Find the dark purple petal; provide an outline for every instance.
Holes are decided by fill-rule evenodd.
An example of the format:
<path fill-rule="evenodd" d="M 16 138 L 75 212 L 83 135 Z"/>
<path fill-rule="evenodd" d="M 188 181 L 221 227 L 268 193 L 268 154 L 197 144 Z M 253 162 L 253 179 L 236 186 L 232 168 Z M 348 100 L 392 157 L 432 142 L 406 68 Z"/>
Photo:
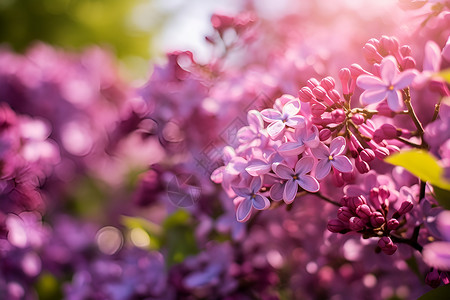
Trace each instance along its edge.
<path fill-rule="evenodd" d="M 294 174 L 293 170 L 289 167 L 284 164 L 280 163 L 275 165 L 273 169 L 275 173 L 279 178 L 284 179 L 292 179 L 292 177 Z"/>
<path fill-rule="evenodd" d="M 353 168 L 353 167 L 350 161 L 346 156 L 340 155 L 339 156 L 335 156 L 334 158 L 331 162 L 332 166 L 338 170 L 339 171 L 345 173 L 351 172 Z"/>
<path fill-rule="evenodd" d="M 236 213 L 237 220 L 240 222 L 244 222 L 248 220 L 250 218 L 252 206 L 252 199 L 248 198 L 244 198 L 242 202 L 239 203 Z"/>
<path fill-rule="evenodd" d="M 283 198 L 286 204 L 288 204 L 292 203 L 296 196 L 298 190 L 298 186 L 297 182 L 292 179 L 291 179 L 286 182 L 284 191 L 283 196 Z"/>
<path fill-rule="evenodd" d="M 328 175 L 331 170 L 331 164 L 330 160 L 326 159 L 321 159 L 323 160 L 320 160 L 316 167 L 316 177 L 319 181 L 320 180 L 324 178 Z"/>
<path fill-rule="evenodd" d="M 232 189 L 235 193 L 236 195 L 244 198 L 248 198 L 252 191 L 248 188 L 244 187 L 245 188 L 239 187 L 232 187 Z"/>
<path fill-rule="evenodd" d="M 283 199 L 283 194 L 285 186 L 284 184 L 280 183 L 274 183 L 270 189 L 269 194 L 272 200 L 277 201 L 279 201 Z"/>
<path fill-rule="evenodd" d="M 296 163 L 295 168 L 295 173 L 298 174 L 302 175 L 307 173 L 311 171 L 314 164 L 314 159 L 311 157 L 303 157 Z"/>
<path fill-rule="evenodd" d="M 298 184 L 305 190 L 311 192 L 315 192 L 319 191 L 320 186 L 317 180 L 313 177 L 309 175 L 300 175 L 298 180 L 297 181 Z"/>
<path fill-rule="evenodd" d="M 262 210 L 267 209 L 270 205 L 270 203 L 267 197 L 263 196 L 259 194 L 257 194 L 253 200 L 253 206 L 255 209 Z"/>

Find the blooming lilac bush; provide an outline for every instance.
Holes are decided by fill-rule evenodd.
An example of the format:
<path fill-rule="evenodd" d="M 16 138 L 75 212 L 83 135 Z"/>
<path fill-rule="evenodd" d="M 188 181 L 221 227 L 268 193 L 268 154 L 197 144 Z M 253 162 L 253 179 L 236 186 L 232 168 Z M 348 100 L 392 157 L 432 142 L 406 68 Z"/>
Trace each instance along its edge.
<path fill-rule="evenodd" d="M 272 14 L 255 1 L 246 1 L 245 9 L 236 15 L 214 14 L 211 19 L 212 29 L 206 40 L 212 48 L 211 57 L 202 64 L 191 51 L 169 52 L 166 64 L 155 67 L 148 81 L 136 89 L 121 79 L 112 56 L 98 47 L 76 55 L 40 43 L 21 56 L 3 47 L 0 53 L 0 292 L 8 299 L 392 299 L 415 299 L 429 292 L 448 293 L 449 273 L 450 116 L 449 111 L 450 5 L 446 1 L 409 1 L 389 2 L 365 10 L 343 2 L 337 11 L 326 0 L 303 4 L 286 1 L 291 9 Z M 421 25 L 408 17 L 420 13 Z"/>

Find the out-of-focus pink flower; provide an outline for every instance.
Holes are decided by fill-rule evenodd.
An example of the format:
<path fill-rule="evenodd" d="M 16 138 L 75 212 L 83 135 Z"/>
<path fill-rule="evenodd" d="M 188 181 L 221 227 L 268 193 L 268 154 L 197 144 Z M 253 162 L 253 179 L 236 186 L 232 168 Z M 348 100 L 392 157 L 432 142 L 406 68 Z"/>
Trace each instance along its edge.
<path fill-rule="evenodd" d="M 415 70 L 409 70 L 399 73 L 396 61 L 393 56 L 387 56 L 382 61 L 380 67 L 381 78 L 370 75 L 360 75 L 357 79 L 357 85 L 365 90 L 361 95 L 360 99 L 363 104 L 372 104 L 377 103 L 387 98 L 387 102 L 390 109 L 394 111 L 400 111 L 403 107 L 403 101 L 401 90 L 410 85 L 417 74 Z"/>
<path fill-rule="evenodd" d="M 423 253 L 422 251 L 424 261 L 430 266 L 439 269 L 439 270 L 450 271 L 450 211 L 447 210 L 440 213 L 437 217 L 437 223 L 438 229 L 444 241 L 439 241 L 428 244 L 423 247 Z"/>

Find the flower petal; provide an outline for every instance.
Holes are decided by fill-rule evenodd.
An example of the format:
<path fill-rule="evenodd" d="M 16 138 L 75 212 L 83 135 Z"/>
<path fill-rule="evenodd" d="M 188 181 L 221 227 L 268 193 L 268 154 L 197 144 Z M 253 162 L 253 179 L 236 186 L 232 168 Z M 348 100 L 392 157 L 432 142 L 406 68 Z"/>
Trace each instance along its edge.
<path fill-rule="evenodd" d="M 388 92 L 387 102 L 390 109 L 393 111 L 397 112 L 402 110 L 403 106 L 403 98 L 401 92 L 397 90 L 396 92 L 396 90 Z"/>
<path fill-rule="evenodd" d="M 238 132 L 237 131 L 237 136 L 239 143 L 244 144 L 248 143 L 255 139 L 256 135 L 256 132 L 250 126 L 247 126 L 240 128 Z"/>
<path fill-rule="evenodd" d="M 318 159 L 328 159 L 330 152 L 328 148 L 325 144 L 321 143 L 319 143 L 319 144 L 316 148 L 312 148 L 311 151 L 315 158 L 316 157 Z"/>
<path fill-rule="evenodd" d="M 283 198 L 286 204 L 288 204 L 292 203 L 296 196 L 298 190 L 298 186 L 297 182 L 292 179 L 291 179 L 286 182 L 284 191 L 283 196 Z"/>
<path fill-rule="evenodd" d="M 337 156 L 335 156 L 331 162 L 332 166 L 341 172 L 346 173 L 351 172 L 353 168 L 351 162 L 348 157 L 341 155 Z"/>
<path fill-rule="evenodd" d="M 448 210 L 446 210 L 442 212 L 437 216 L 437 226 L 439 230 L 439 231 L 444 239 L 450 242 L 450 211 Z"/>
<path fill-rule="evenodd" d="M 261 129 L 264 127 L 264 123 L 260 112 L 256 110 L 250 110 L 247 114 L 247 118 L 248 124 L 252 127 L 256 129 Z"/>
<path fill-rule="evenodd" d="M 252 176 L 258 176 L 263 175 L 267 173 L 271 170 L 271 165 L 261 160 L 254 160 L 249 163 L 249 165 L 244 169 Z"/>
<path fill-rule="evenodd" d="M 259 194 L 257 194 L 253 200 L 252 198 L 252 204 L 255 209 L 262 210 L 266 209 L 270 206 L 270 202 L 266 197 Z"/>
<path fill-rule="evenodd" d="M 251 192 L 255 193 L 259 191 L 261 189 L 262 185 L 262 180 L 260 176 L 258 176 L 253 178 L 250 184 L 250 188 Z"/>
<path fill-rule="evenodd" d="M 284 179 L 292 179 L 293 174 L 294 174 L 293 170 L 286 165 L 281 163 L 277 164 L 276 163 L 273 169 L 275 173 L 279 178 Z"/>
<path fill-rule="evenodd" d="M 365 105 L 377 103 L 385 99 L 386 97 L 387 92 L 387 88 L 383 89 L 371 90 L 367 90 L 365 91 L 361 94 L 360 99 L 361 103 Z"/>
<path fill-rule="evenodd" d="M 316 167 L 316 177 L 319 181 L 320 180 L 324 178 L 328 175 L 331 170 L 331 162 L 327 159 L 323 159 L 319 161 Z"/>
<path fill-rule="evenodd" d="M 294 156 L 298 155 L 304 151 L 305 147 L 305 145 L 301 142 L 288 142 L 283 144 L 276 150 L 283 156 Z"/>
<path fill-rule="evenodd" d="M 396 59 L 392 56 L 388 56 L 384 58 L 383 59 L 380 66 L 380 71 L 382 80 L 386 83 L 391 84 L 393 80 L 398 72 L 397 64 Z"/>
<path fill-rule="evenodd" d="M 317 180 L 313 177 L 309 175 L 301 175 L 297 181 L 298 184 L 305 190 L 311 192 L 315 192 L 319 191 L 320 186 Z"/>
<path fill-rule="evenodd" d="M 346 146 L 346 139 L 340 136 L 332 140 L 330 144 L 330 155 L 334 156 L 342 154 L 345 150 Z"/>
<path fill-rule="evenodd" d="M 248 220 L 250 218 L 252 206 L 252 200 L 249 198 L 244 198 L 239 204 L 236 212 L 236 216 L 238 221 L 240 222 L 244 222 Z"/>
<path fill-rule="evenodd" d="M 283 106 L 282 113 L 283 116 L 293 116 L 297 114 L 300 110 L 300 101 L 296 99 L 287 103 Z"/>
<path fill-rule="evenodd" d="M 269 135 L 272 139 L 275 139 L 279 137 L 283 132 L 285 128 L 285 124 L 280 120 L 279 120 L 272 123 L 267 127 L 267 131 Z"/>
<path fill-rule="evenodd" d="M 313 148 L 317 147 L 319 144 L 320 143 L 319 134 L 318 128 L 316 126 L 312 126 L 310 130 L 309 134 L 305 139 L 304 137 L 303 141 L 308 147 Z"/>
<path fill-rule="evenodd" d="M 397 76 L 394 79 L 392 83 L 394 87 L 395 90 L 399 90 L 403 89 L 412 84 L 412 83 L 414 79 L 418 74 L 416 70 L 409 69 L 401 73 Z"/>
<path fill-rule="evenodd" d="M 363 89 L 368 90 L 379 89 L 386 88 L 386 83 L 385 83 L 379 78 L 374 76 L 368 75 L 361 75 L 357 78 L 356 82 L 357 86 Z"/>
<path fill-rule="evenodd" d="M 278 110 L 272 109 L 263 109 L 265 110 L 261 111 L 261 115 L 264 121 L 268 122 L 269 123 L 282 119 L 282 115 L 281 114 Z"/>
<path fill-rule="evenodd" d="M 294 127 L 294 128 L 301 127 L 299 128 L 305 127 L 306 122 L 304 117 L 299 115 L 293 115 L 295 116 L 291 116 L 287 119 L 286 124 L 287 126 Z"/>
<path fill-rule="evenodd" d="M 445 271 L 450 271 L 450 242 L 439 241 L 424 245 L 422 253 L 424 262 L 428 265 L 435 268 Z"/>
<path fill-rule="evenodd" d="M 298 174 L 302 175 L 307 173 L 311 171 L 314 164 L 314 159 L 311 157 L 303 157 L 296 163 L 295 168 L 295 173 Z"/>
<path fill-rule="evenodd" d="M 274 183 L 270 189 L 269 194 L 272 200 L 277 201 L 279 201 L 283 199 L 283 194 L 285 186 L 283 183 L 282 183 L 276 182 L 278 183 Z"/>
<path fill-rule="evenodd" d="M 435 42 L 431 40 L 426 43 L 425 48 L 425 55 L 423 65 L 423 70 L 425 71 L 429 71 L 436 72 L 440 70 L 441 60 L 441 52 L 440 48 Z"/>
<path fill-rule="evenodd" d="M 232 190 L 234 191 L 237 196 L 245 198 L 249 197 L 249 194 L 250 196 L 252 191 L 249 188 L 245 187 L 244 188 L 240 187 L 236 187 L 232 186 Z"/>

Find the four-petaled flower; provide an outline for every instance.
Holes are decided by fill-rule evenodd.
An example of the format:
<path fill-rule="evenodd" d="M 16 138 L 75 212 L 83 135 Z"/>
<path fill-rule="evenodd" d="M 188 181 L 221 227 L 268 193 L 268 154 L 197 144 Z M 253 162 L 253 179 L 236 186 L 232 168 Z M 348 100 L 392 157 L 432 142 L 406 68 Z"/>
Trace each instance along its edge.
<path fill-rule="evenodd" d="M 387 98 L 388 107 L 393 111 L 400 111 L 403 107 L 402 94 L 401 90 L 410 85 L 417 74 L 416 70 L 409 69 L 400 73 L 397 67 L 396 59 L 392 56 L 387 56 L 382 61 L 380 67 L 381 79 L 378 77 L 370 75 L 361 75 L 358 77 L 356 82 L 359 87 L 366 90 L 361 94 L 360 99 L 363 104 L 372 104 L 377 103 Z"/>
<path fill-rule="evenodd" d="M 319 137 L 319 133 L 317 127 L 313 125 L 310 130 L 305 127 L 296 127 L 294 135 L 294 141 L 285 143 L 280 146 L 277 150 L 281 155 L 286 156 L 293 156 L 301 154 L 305 149 L 306 147 L 313 148 L 317 147 L 320 142 Z"/>
<path fill-rule="evenodd" d="M 259 210 L 263 210 L 269 207 L 270 203 L 267 197 L 264 196 L 259 192 L 262 186 L 262 181 L 259 176 L 253 178 L 250 184 L 250 188 L 245 188 L 231 187 L 238 197 L 234 201 L 240 201 L 237 208 L 236 215 L 238 221 L 243 222 L 247 221 L 251 215 L 252 208 Z"/>
<path fill-rule="evenodd" d="M 264 109 L 261 113 L 262 117 L 266 122 L 270 123 L 267 128 L 267 132 L 272 139 L 278 139 L 284 131 L 287 126 L 295 128 L 298 127 L 305 127 L 305 118 L 298 114 L 300 110 L 300 100 L 293 98 L 295 99 L 286 103 L 283 107 L 281 112 L 275 109 Z"/>
<path fill-rule="evenodd" d="M 273 170 L 278 177 L 287 181 L 284 186 L 283 199 L 287 204 L 292 203 L 296 196 L 299 186 L 305 190 L 311 192 L 317 192 L 319 189 L 319 184 L 317 180 L 313 177 L 306 174 L 311 171 L 314 164 L 314 159 L 311 157 L 302 157 L 296 164 L 294 170 L 286 165 L 282 163 L 274 164 Z"/>
<path fill-rule="evenodd" d="M 250 110 L 247 115 L 247 119 L 249 126 L 242 127 L 237 133 L 238 141 L 244 147 L 239 147 L 243 150 L 252 147 L 259 147 L 263 148 L 267 143 L 268 138 L 266 130 L 264 128 L 264 123 L 262 118 L 260 112 L 255 110 Z"/>
<path fill-rule="evenodd" d="M 353 167 L 350 161 L 344 154 L 346 147 L 346 143 L 344 137 L 338 137 L 331 141 L 330 149 L 322 143 L 319 144 L 318 147 L 311 149 L 313 154 L 319 161 L 316 167 L 316 178 L 320 180 L 324 178 L 328 175 L 331 170 L 332 166 L 339 171 L 344 173 L 351 172 Z"/>

